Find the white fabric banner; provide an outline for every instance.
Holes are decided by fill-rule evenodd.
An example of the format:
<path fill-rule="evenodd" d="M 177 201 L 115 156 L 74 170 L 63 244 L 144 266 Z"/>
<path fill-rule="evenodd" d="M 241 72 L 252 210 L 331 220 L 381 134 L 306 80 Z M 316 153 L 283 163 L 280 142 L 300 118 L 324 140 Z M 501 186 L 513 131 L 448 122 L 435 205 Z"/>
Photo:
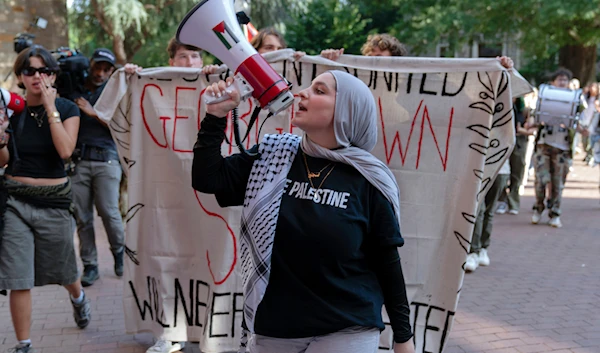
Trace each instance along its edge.
<path fill-rule="evenodd" d="M 291 82 L 295 93 L 309 86 L 314 77 L 329 69 L 345 70 L 357 76 L 372 89 L 379 113 L 379 141 L 373 153 L 390 167 L 397 179 L 401 195 L 401 230 L 407 244 L 399 250 L 406 281 L 417 352 L 441 352 L 448 338 L 458 301 L 464 273 L 463 268 L 474 224 L 477 201 L 483 197 L 500 167 L 512 150 L 514 135 L 511 96 L 527 93 L 531 87 L 515 72 L 511 75 L 494 59 L 383 58 L 344 56 L 337 63 L 318 57 L 305 57 L 293 63 L 290 50 L 267 56 L 275 69 Z M 102 119 L 108 122 L 128 176 L 127 255 L 124 280 L 124 309 L 127 333 L 149 331 L 172 341 L 199 341 L 202 352 L 229 352 L 237 349 L 241 330 L 242 293 L 238 257 L 240 208 L 219 208 L 214 196 L 197 193 L 191 187 L 192 150 L 205 108 L 202 96 L 207 83 L 226 76 L 228 72 L 208 77 L 196 69 L 176 68 L 157 68 L 145 70 L 128 78 L 122 70 L 113 75 L 95 107 Z M 262 113 L 244 145 L 248 148 L 257 143 L 265 133 L 301 132 L 292 125 L 295 107 L 265 121 L 266 111 Z M 243 133 L 255 103 L 251 100 L 242 103 L 239 109 Z M 391 329 L 388 324 L 381 337 L 380 352 L 389 351 L 391 346 Z M 236 153 L 237 149 L 226 141 L 221 148 L 224 154 Z M 233 141 L 232 126 L 228 124 L 227 139 Z"/>

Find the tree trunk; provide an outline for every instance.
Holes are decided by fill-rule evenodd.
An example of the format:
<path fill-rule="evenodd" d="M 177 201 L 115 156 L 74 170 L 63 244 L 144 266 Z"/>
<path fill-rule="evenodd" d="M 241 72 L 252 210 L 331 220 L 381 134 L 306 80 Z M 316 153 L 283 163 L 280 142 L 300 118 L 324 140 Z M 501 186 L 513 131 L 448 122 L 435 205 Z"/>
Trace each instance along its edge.
<path fill-rule="evenodd" d="M 113 37 L 113 50 L 116 57 L 117 64 L 121 65 L 125 65 L 126 64 L 128 59 L 127 56 L 125 49 L 124 43 L 124 39 L 120 36 L 117 35 Z"/>
<path fill-rule="evenodd" d="M 572 71 L 575 79 L 576 78 L 580 80 L 582 87 L 595 80 L 596 70 L 597 49 L 597 45 L 588 46 L 578 45 L 568 45 L 560 48 L 559 55 L 559 65 Z"/>

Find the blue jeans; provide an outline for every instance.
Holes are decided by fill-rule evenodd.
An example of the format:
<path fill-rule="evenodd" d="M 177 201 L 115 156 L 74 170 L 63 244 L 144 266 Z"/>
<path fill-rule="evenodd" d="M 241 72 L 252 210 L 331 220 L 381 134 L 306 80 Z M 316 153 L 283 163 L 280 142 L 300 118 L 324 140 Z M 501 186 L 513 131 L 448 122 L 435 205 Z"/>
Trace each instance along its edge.
<path fill-rule="evenodd" d="M 84 265 L 98 265 L 94 225 L 94 205 L 102 220 L 110 245 L 111 251 L 114 255 L 124 250 L 124 226 L 119 207 L 119 189 L 122 171 L 118 160 L 111 160 L 106 162 L 82 160 L 77 163 L 75 175 L 71 177 L 75 208 L 75 215 L 80 243 L 80 256 Z"/>

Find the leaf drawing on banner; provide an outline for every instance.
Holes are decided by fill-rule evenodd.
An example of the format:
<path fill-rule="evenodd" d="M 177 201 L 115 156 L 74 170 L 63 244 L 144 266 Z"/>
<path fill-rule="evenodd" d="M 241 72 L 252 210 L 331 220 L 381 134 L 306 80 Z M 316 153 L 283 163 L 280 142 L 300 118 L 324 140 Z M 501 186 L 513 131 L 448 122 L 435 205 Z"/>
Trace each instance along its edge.
<path fill-rule="evenodd" d="M 470 108 L 478 109 L 483 111 L 489 114 L 493 114 L 492 108 L 486 103 L 482 101 L 478 102 L 476 102 L 469 105 Z"/>
<path fill-rule="evenodd" d="M 479 124 L 477 124 L 473 125 L 467 126 L 467 129 L 471 130 L 477 133 L 484 138 L 489 138 L 489 133 L 491 129 L 483 125 Z"/>
<path fill-rule="evenodd" d="M 119 133 L 130 133 L 129 126 L 126 127 L 121 124 L 118 120 L 113 118 L 110 122 L 110 127 L 114 132 Z"/>
<path fill-rule="evenodd" d="M 493 122 L 492 127 L 492 128 L 496 128 L 501 127 L 507 124 L 507 123 L 511 123 L 513 118 L 512 110 L 509 110 L 509 111 L 499 118 Z"/>
<path fill-rule="evenodd" d="M 508 149 L 508 147 L 505 147 L 505 148 L 497 152 L 491 156 L 487 157 L 485 163 L 486 165 L 493 164 L 497 163 L 503 159 L 507 153 Z"/>
<path fill-rule="evenodd" d="M 197 74 L 196 77 L 192 78 L 190 78 L 182 77 L 183 80 L 187 82 L 195 82 L 199 80 L 200 78 L 200 74 Z M 207 80 L 208 82 L 208 79 Z"/>
<path fill-rule="evenodd" d="M 489 177 L 483 180 L 482 181 L 480 190 L 477 194 L 477 200 L 479 200 L 481 195 L 485 195 L 484 190 L 485 192 L 487 188 L 491 183 L 491 177 L 490 179 Z"/>
<path fill-rule="evenodd" d="M 140 264 L 140 263 L 136 256 L 137 256 L 137 251 L 134 251 L 125 246 L 125 253 L 128 257 L 135 265 L 139 266 Z"/>
<path fill-rule="evenodd" d="M 484 172 L 485 171 L 481 170 L 475 169 L 474 172 L 475 175 L 478 179 L 483 180 Z"/>
<path fill-rule="evenodd" d="M 459 243 L 460 246 L 462 247 L 466 254 L 470 253 L 469 252 L 469 249 L 471 244 L 463 235 L 456 231 L 454 231 L 454 234 Z M 468 243 L 468 247 L 467 245 Z"/>
<path fill-rule="evenodd" d="M 468 222 L 472 224 L 475 224 L 476 218 L 476 216 L 465 212 L 462 213 L 464 219 Z"/>
<path fill-rule="evenodd" d="M 144 205 L 140 203 L 138 203 L 133 206 L 129 208 L 126 215 L 125 216 L 126 223 L 127 223 L 132 219 L 133 219 L 138 212 L 144 207 Z M 135 265 L 140 265 L 140 263 L 136 256 L 137 256 L 137 251 L 132 250 L 125 246 L 125 253 Z"/>
<path fill-rule="evenodd" d="M 130 150 L 130 144 L 123 139 L 118 136 L 130 133 L 132 124 L 127 117 L 131 109 L 131 92 L 128 96 L 126 110 L 124 111 L 121 103 L 118 104 L 117 109 L 114 116 L 111 120 L 109 126 L 110 129 L 115 132 L 114 136 L 116 141 L 122 148 L 126 150 Z"/>
<path fill-rule="evenodd" d="M 485 156 L 487 152 L 488 147 L 480 144 L 475 143 L 471 143 L 470 145 L 469 143 L 469 147 L 475 151 Z"/>
<path fill-rule="evenodd" d="M 494 93 L 493 85 L 492 80 L 488 72 L 485 72 L 485 75 L 487 79 L 486 81 L 482 76 L 480 72 L 478 72 L 478 79 L 481 84 L 493 95 L 489 97 L 493 99 L 494 99 L 493 93 Z"/>
<path fill-rule="evenodd" d="M 498 96 L 501 96 L 507 89 L 509 84 L 508 73 L 505 71 L 503 71 L 501 77 L 500 84 L 499 82 Z"/>
<path fill-rule="evenodd" d="M 140 203 L 138 203 L 133 206 L 129 208 L 125 217 L 127 224 L 142 208 L 146 206 L 145 205 Z"/>
<path fill-rule="evenodd" d="M 123 157 L 125 163 L 127 164 L 128 168 L 130 168 L 137 163 L 136 162 L 136 161 L 130 159 L 126 157 Z"/>

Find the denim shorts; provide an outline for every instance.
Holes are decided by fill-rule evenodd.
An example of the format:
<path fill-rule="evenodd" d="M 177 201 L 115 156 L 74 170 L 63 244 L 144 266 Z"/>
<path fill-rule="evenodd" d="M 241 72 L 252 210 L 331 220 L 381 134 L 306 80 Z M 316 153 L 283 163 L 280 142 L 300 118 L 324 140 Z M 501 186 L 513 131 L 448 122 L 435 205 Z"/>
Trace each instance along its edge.
<path fill-rule="evenodd" d="M 9 196 L 4 217 L 4 232 L 0 233 L 0 289 L 17 290 L 24 290 L 49 284 L 68 285 L 77 281 L 79 277 L 74 246 L 74 220 L 69 210 L 57 208 L 39 208 Z"/>

